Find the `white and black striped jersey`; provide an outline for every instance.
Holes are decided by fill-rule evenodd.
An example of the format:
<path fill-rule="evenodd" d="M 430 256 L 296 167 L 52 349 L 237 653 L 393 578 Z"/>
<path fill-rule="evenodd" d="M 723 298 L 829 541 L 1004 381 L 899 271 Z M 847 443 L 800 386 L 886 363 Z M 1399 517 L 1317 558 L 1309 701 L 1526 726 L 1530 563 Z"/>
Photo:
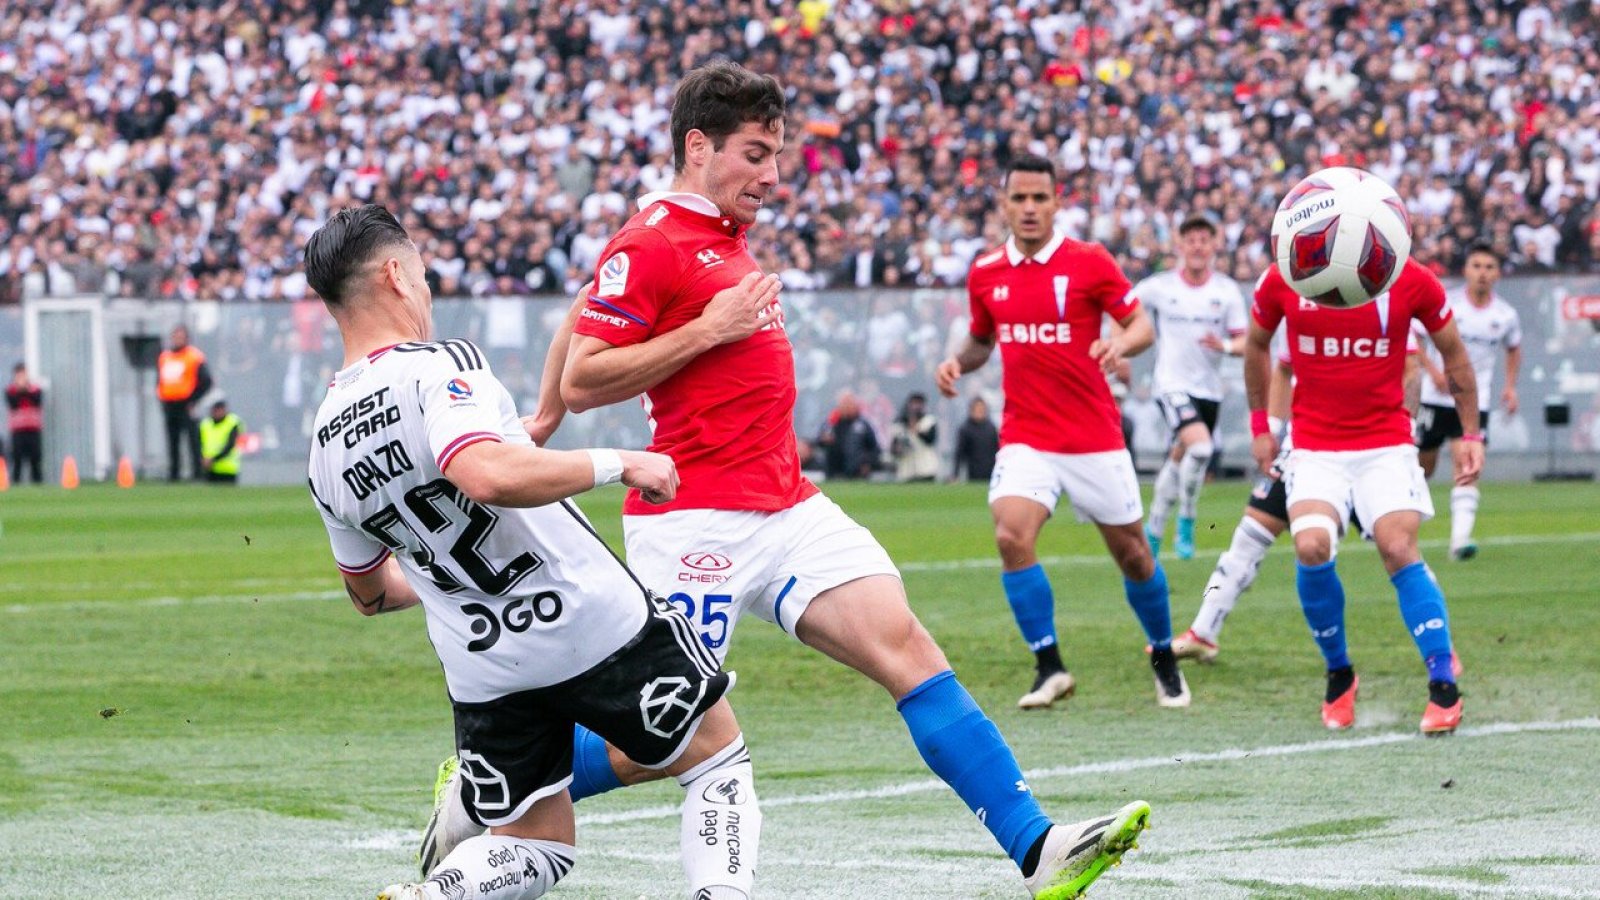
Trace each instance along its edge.
<path fill-rule="evenodd" d="M 1222 401 L 1224 394 L 1224 385 L 1218 369 L 1223 353 L 1203 346 L 1199 341 L 1209 334 L 1225 345 L 1231 337 L 1244 333 L 1249 323 L 1242 294 L 1236 282 L 1214 271 L 1204 284 L 1197 286 L 1187 283 L 1177 269 L 1147 277 L 1132 289 L 1132 294 L 1150 311 L 1156 330 L 1156 359 L 1152 390 L 1158 396 L 1177 392 L 1199 399 Z"/>
<path fill-rule="evenodd" d="M 1447 300 L 1453 312 L 1461 338 L 1467 349 L 1476 377 L 1480 410 L 1490 410 L 1498 400 L 1493 392 L 1495 372 L 1498 358 L 1503 351 L 1519 347 L 1522 339 L 1519 314 L 1510 303 L 1496 295 L 1482 308 L 1474 306 L 1463 287 L 1447 292 Z M 1423 376 L 1421 388 L 1421 403 L 1434 406 L 1453 407 L 1455 402 L 1451 395 L 1435 386 L 1431 378 Z M 1427 351 L 1435 366 L 1442 366 L 1442 358 L 1437 349 L 1430 344 Z"/>
<path fill-rule="evenodd" d="M 644 626 L 649 604 L 645 591 L 569 501 L 530 509 L 490 507 L 470 500 L 442 475 L 457 452 L 482 440 L 530 444 L 506 388 L 492 375 L 481 352 L 467 341 L 404 343 L 377 351 L 336 374 L 316 417 L 309 464 L 310 487 L 327 528 L 337 566 L 351 574 L 375 570 L 393 553 L 422 601 L 430 638 L 443 666 L 450 697 L 459 702 L 482 702 L 514 692 L 558 683 L 587 671 L 622 646 Z"/>

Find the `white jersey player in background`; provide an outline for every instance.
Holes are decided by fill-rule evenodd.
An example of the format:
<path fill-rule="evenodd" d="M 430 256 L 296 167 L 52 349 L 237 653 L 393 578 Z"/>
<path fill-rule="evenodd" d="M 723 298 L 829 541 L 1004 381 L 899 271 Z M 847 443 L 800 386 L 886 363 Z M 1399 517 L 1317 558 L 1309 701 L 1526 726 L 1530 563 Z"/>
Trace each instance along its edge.
<path fill-rule="evenodd" d="M 1449 440 L 1487 440 L 1497 357 L 1503 348 L 1506 360 L 1505 385 L 1499 399 L 1506 414 L 1514 414 L 1518 407 L 1517 384 L 1521 360 L 1521 329 L 1517 309 L 1493 292 L 1502 271 L 1499 256 L 1491 247 L 1479 244 L 1468 250 L 1463 269 L 1464 285 L 1446 294 L 1477 379 L 1481 435 L 1465 435 L 1448 390 L 1438 351 L 1430 346 L 1424 362 L 1425 373 L 1421 386 L 1421 406 L 1417 415 L 1419 462 L 1430 478 L 1437 466 L 1440 447 Z M 1472 535 L 1480 498 L 1478 485 L 1457 485 L 1451 490 L 1451 559 L 1469 560 L 1478 553 Z"/>
<path fill-rule="evenodd" d="M 544 895 L 573 866 L 575 830 L 569 787 L 575 723 L 599 733 L 642 765 L 664 769 L 686 787 L 680 847 L 692 898 L 749 900 L 760 825 L 748 753 L 724 694 L 733 684 L 681 614 L 646 590 L 566 498 L 601 484 L 623 481 L 657 503 L 672 499 L 679 485 L 673 461 L 659 454 L 615 450 L 553 451 L 536 447 L 518 418 L 511 398 L 472 343 L 432 340 L 431 298 L 421 257 L 402 226 L 379 205 L 341 210 L 310 238 L 305 253 L 308 283 L 324 300 L 344 339 L 345 360 L 317 414 L 309 463 L 310 483 L 351 601 L 366 616 L 422 605 L 429 638 L 441 662 L 454 715 L 466 815 L 489 831 L 459 843 L 443 860 L 424 862 L 425 881 L 387 887 L 379 900 L 524 900 Z"/>
<path fill-rule="evenodd" d="M 1174 549 L 1181 560 L 1193 558 L 1197 498 L 1215 450 L 1213 437 L 1224 386 L 1218 370 L 1222 355 L 1241 355 L 1248 326 L 1244 301 L 1236 283 L 1211 268 L 1220 243 L 1216 224 L 1203 215 L 1191 215 L 1179 225 L 1177 244 L 1181 267 L 1154 275 L 1135 285 L 1131 293 L 1150 310 L 1157 332 L 1153 393 L 1173 435 L 1171 449 L 1157 476 L 1145 533 L 1158 556 L 1167 521 L 1175 505 L 1179 507 Z"/>

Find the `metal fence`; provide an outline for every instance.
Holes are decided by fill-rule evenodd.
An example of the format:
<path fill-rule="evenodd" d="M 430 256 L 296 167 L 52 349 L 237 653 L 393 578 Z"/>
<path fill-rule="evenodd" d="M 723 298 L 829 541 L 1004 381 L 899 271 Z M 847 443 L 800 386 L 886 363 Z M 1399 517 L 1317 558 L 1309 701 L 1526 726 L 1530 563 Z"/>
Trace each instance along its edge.
<path fill-rule="evenodd" d="M 53 472 L 70 452 L 88 477 L 108 477 L 117 459 L 126 454 L 146 477 L 165 472 L 165 448 L 152 371 L 136 369 L 123 349 L 125 336 L 146 335 L 164 341 L 172 326 L 184 322 L 249 435 L 243 481 L 291 483 L 301 481 L 310 423 L 330 376 L 342 363 L 339 333 L 319 301 L 263 303 L 177 303 L 88 297 L 33 300 L 21 306 L 0 307 L 0 362 L 26 361 L 46 387 L 45 461 Z M 936 397 L 930 370 L 963 335 L 967 322 L 964 291 L 942 290 L 786 292 L 786 327 L 794 347 L 800 391 L 795 424 L 800 439 L 814 438 L 841 389 L 853 390 L 886 446 L 888 426 L 909 392 L 927 393 L 940 420 L 945 458 L 970 397 L 981 392 L 1000 410 L 998 353 L 992 365 L 962 380 L 963 397 L 949 402 Z M 1521 313 L 1525 337 L 1521 411 L 1512 416 L 1496 409 L 1492 431 L 1491 473 L 1518 477 L 1541 469 L 1550 444 L 1567 460 L 1600 450 L 1600 275 L 1508 278 L 1499 290 Z M 544 352 L 569 303 L 563 297 L 440 299 L 434 307 L 438 335 L 469 338 L 480 346 L 524 413 L 534 410 Z M 643 447 L 649 438 L 641 405 L 632 401 L 568 418 L 551 444 L 558 447 L 601 445 Z M 1123 407 L 1134 425 L 1134 452 L 1141 467 L 1154 466 L 1167 438 L 1148 388 L 1151 353 L 1136 360 L 1135 385 Z M 1248 459 L 1241 369 L 1232 359 L 1224 371 L 1229 387 L 1217 435 L 1224 468 L 1244 467 Z M 1547 399 L 1569 403 L 1572 425 L 1547 432 L 1542 409 Z"/>

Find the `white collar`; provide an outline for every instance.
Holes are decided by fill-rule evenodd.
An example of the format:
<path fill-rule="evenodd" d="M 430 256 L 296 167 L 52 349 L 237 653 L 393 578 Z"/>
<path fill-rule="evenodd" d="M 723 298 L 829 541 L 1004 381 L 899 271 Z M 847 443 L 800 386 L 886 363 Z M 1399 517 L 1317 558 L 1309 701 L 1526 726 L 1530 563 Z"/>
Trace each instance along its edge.
<path fill-rule="evenodd" d="M 657 202 L 671 203 L 687 210 L 718 218 L 722 213 L 712 201 L 700 194 L 674 191 L 656 191 L 645 194 L 637 200 L 637 207 L 642 210 Z"/>
<path fill-rule="evenodd" d="M 1054 253 L 1065 240 L 1065 234 L 1059 231 L 1053 231 L 1050 241 L 1030 258 L 1034 261 L 1040 263 L 1048 262 Z M 1005 250 L 1009 263 L 1014 267 L 1020 265 L 1026 258 L 1016 244 L 1015 236 L 1007 238 Z"/>

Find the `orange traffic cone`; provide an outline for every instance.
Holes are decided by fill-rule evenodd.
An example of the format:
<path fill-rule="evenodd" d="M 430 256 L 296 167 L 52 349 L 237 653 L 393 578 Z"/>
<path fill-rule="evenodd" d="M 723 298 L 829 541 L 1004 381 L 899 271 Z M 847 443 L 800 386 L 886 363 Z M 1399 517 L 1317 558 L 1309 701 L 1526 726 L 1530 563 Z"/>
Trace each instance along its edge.
<path fill-rule="evenodd" d="M 77 465 L 73 456 L 67 455 L 64 459 L 62 464 L 61 487 L 65 489 L 76 489 L 79 485 L 79 477 Z"/>
<path fill-rule="evenodd" d="M 124 488 L 132 488 L 135 483 L 135 474 L 130 458 L 124 455 L 119 460 L 117 471 L 116 482 L 119 487 Z"/>
<path fill-rule="evenodd" d="M 4 457 L 0 455 L 0 493 L 9 489 L 10 483 L 8 468 Z"/>

